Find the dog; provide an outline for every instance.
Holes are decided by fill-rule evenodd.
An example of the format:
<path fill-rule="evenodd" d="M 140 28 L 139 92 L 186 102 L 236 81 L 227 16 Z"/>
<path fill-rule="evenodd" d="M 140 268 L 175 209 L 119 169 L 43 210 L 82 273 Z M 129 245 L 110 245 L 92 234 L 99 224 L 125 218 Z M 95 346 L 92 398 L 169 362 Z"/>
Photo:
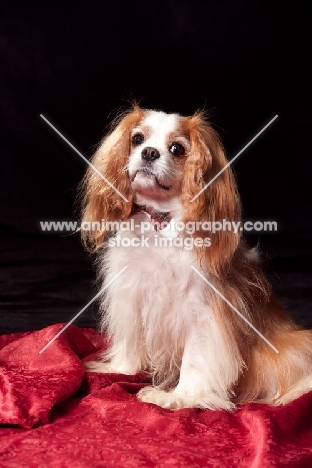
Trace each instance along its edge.
<path fill-rule="evenodd" d="M 281 405 L 291 401 L 312 389 L 312 333 L 296 325 L 283 311 L 263 273 L 257 249 L 246 246 L 241 230 L 218 230 L 213 233 L 207 231 L 206 226 L 225 221 L 241 223 L 241 204 L 234 176 L 219 137 L 202 110 L 189 117 L 142 108 L 135 104 L 114 122 L 108 134 L 99 145 L 92 159 L 93 168 L 87 169 L 82 185 L 82 239 L 88 250 L 97 251 L 99 277 L 102 281 L 101 310 L 101 330 L 111 338 L 110 345 L 97 362 L 87 362 L 87 370 L 93 372 L 134 374 L 144 370 L 150 373 L 152 383 L 139 391 L 138 398 L 143 402 L 153 403 L 167 409 L 193 408 L 233 410 L 238 404 L 253 402 Z"/>

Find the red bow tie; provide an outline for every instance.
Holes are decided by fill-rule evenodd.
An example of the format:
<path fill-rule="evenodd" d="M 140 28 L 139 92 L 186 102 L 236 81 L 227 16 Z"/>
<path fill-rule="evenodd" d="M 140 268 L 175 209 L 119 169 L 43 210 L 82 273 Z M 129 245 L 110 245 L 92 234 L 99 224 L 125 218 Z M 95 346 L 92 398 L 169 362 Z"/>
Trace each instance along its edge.
<path fill-rule="evenodd" d="M 151 207 L 149 207 L 145 205 L 141 205 L 133 204 L 132 210 L 130 216 L 131 217 L 140 212 L 142 212 L 147 213 L 150 217 L 154 225 L 154 229 L 157 231 L 162 229 L 161 224 L 165 222 L 168 223 L 170 222 L 172 218 L 170 212 L 161 212 Z"/>

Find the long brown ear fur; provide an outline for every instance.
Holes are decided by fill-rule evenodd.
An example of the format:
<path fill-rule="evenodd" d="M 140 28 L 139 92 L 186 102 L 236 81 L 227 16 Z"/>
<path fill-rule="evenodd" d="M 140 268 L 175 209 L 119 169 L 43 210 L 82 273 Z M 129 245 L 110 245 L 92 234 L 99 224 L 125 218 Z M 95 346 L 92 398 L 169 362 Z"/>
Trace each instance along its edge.
<path fill-rule="evenodd" d="M 191 150 L 185 164 L 185 175 L 183 183 L 181 200 L 184 210 L 184 222 L 190 221 L 197 222 L 209 221 L 213 222 L 225 220 L 232 222 L 241 221 L 241 206 L 233 173 L 229 167 L 212 182 L 193 202 L 191 201 L 208 182 L 225 167 L 228 162 L 218 135 L 208 122 L 204 113 L 200 111 L 186 119 L 191 145 Z M 199 230 L 194 233 L 194 237 L 211 237 L 211 246 L 199 248 L 199 254 L 204 264 L 208 264 L 210 269 L 218 276 L 227 271 L 234 253 L 240 243 L 240 233 L 235 234 L 231 231 L 219 231 L 213 234 L 208 231 Z"/>
<path fill-rule="evenodd" d="M 132 196 L 130 182 L 128 174 L 128 160 L 130 148 L 130 133 L 132 129 L 143 117 L 144 111 L 135 104 L 131 110 L 121 114 L 113 124 L 113 129 L 101 142 L 91 161 L 92 165 L 129 201 L 126 201 L 89 166 L 81 185 L 82 203 L 82 218 L 81 223 L 82 227 L 81 232 L 83 242 L 88 250 L 93 251 L 98 249 L 109 232 L 102 228 L 102 220 L 110 222 L 126 219 L 130 214 L 132 206 Z M 101 223 L 101 228 L 95 229 L 82 229 L 86 225 L 91 227 L 91 222 L 95 228 L 95 222 Z"/>

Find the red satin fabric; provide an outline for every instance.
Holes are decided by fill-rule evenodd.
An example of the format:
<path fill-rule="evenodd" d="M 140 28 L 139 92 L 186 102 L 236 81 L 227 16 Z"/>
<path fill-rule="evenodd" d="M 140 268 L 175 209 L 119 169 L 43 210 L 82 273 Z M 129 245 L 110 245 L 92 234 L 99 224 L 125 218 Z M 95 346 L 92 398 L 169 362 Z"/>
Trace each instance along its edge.
<path fill-rule="evenodd" d="M 67 467 L 71 468 L 110 467 L 249 467 L 312 467 L 312 393 L 303 396 L 285 407 L 270 407 L 266 405 L 254 404 L 245 405 L 232 414 L 221 411 L 205 411 L 194 409 L 182 409 L 174 412 L 137 401 L 135 394 L 144 384 L 145 375 L 128 376 L 113 374 L 85 374 L 81 360 L 102 348 L 103 342 L 94 330 L 78 328 L 72 325 L 48 348 L 40 355 L 39 350 L 63 327 L 60 323 L 40 331 L 10 335 L 0 337 L 0 434 L 0 467 Z"/>

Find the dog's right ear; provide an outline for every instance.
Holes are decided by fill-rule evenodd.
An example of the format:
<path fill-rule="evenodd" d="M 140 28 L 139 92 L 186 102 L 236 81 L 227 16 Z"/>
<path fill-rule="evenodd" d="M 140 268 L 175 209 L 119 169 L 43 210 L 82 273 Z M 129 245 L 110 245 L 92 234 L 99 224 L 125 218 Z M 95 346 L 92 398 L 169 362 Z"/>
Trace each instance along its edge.
<path fill-rule="evenodd" d="M 132 129 L 144 117 L 144 111 L 139 106 L 134 105 L 131 110 L 122 114 L 113 122 L 112 126 L 113 130 L 102 140 L 91 160 L 92 165 L 103 175 L 104 179 L 90 166 L 80 186 L 80 191 L 82 203 L 81 232 L 82 239 L 84 244 L 88 250 L 93 251 L 98 249 L 109 232 L 105 230 L 105 221 L 112 222 L 120 221 L 129 217 L 132 207 L 132 197 L 131 186 L 128 174 L 128 161 L 130 149 L 130 134 Z M 113 185 L 111 187 L 105 180 L 105 179 Z"/>

